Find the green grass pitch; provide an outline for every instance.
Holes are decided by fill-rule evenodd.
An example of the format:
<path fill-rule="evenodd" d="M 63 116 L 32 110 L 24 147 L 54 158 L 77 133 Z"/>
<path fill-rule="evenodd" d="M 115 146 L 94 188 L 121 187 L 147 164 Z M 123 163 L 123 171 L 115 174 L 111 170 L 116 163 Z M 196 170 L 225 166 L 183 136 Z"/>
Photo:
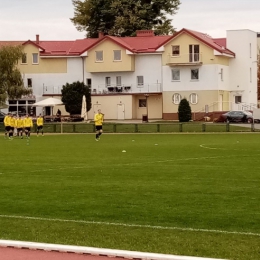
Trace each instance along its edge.
<path fill-rule="evenodd" d="M 260 260 L 260 135 L 256 133 L 230 134 L 103 134 L 99 142 L 95 142 L 95 134 L 49 135 L 37 137 L 33 134 L 29 142 L 25 139 L 6 140 L 1 136 L 0 143 L 0 239 L 29 241 L 87 246 L 160 253 L 241 260 Z"/>

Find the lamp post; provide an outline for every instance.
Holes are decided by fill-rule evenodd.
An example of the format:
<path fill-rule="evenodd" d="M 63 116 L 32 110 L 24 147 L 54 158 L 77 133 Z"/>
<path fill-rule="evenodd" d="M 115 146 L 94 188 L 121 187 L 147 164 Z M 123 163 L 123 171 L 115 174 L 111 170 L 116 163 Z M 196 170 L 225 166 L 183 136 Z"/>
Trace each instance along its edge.
<path fill-rule="evenodd" d="M 146 97 L 146 105 L 147 117 L 147 121 L 145 122 L 148 122 L 148 100 L 149 94 L 148 95 L 147 93 L 143 95 Z"/>

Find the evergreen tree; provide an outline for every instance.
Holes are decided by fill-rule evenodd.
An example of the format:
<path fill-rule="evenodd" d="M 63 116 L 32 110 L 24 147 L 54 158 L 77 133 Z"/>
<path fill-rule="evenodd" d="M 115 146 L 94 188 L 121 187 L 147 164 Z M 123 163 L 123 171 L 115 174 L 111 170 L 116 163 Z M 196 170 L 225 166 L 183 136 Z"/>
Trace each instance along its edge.
<path fill-rule="evenodd" d="M 181 100 L 179 105 L 178 110 L 179 122 L 188 122 L 190 121 L 192 117 L 190 104 L 189 103 L 186 98 L 185 98 Z"/>
<path fill-rule="evenodd" d="M 20 98 L 24 95 L 32 94 L 32 91 L 24 86 L 22 76 L 20 71 L 17 67 L 17 63 L 22 57 L 23 53 L 22 46 L 4 46 L 0 48 L 0 104 L 1 102 L 5 103 L 7 99 L 16 99 Z"/>
<path fill-rule="evenodd" d="M 63 85 L 62 91 L 62 99 L 61 99 L 65 106 L 67 112 L 71 114 L 81 114 L 82 100 L 83 95 L 87 96 L 86 97 L 87 109 L 88 112 L 91 108 L 91 90 L 89 86 L 87 86 L 82 82 L 77 81 L 71 84 L 67 83 L 65 84 L 67 85 Z"/>
<path fill-rule="evenodd" d="M 117 36 L 134 36 L 137 30 L 147 30 L 154 29 L 155 34 L 162 35 L 170 34 L 174 32 L 174 28 L 171 24 L 172 19 L 168 19 L 169 15 L 174 15 L 178 9 L 181 0 L 72 0 L 74 7 L 74 17 L 70 19 L 79 31 L 86 31 L 89 38 L 93 38 L 98 36 L 98 32 L 102 32 L 105 34 Z"/>

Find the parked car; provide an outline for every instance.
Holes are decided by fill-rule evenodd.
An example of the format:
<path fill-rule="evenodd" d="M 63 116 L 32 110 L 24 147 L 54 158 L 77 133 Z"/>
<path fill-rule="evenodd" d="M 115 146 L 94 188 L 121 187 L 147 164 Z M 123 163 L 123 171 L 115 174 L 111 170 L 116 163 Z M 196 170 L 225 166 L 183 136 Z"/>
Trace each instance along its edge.
<path fill-rule="evenodd" d="M 251 112 L 247 111 L 230 111 L 226 113 L 221 115 L 218 121 L 219 122 L 228 122 L 245 123 L 252 123 L 253 121 L 253 114 Z"/>
<path fill-rule="evenodd" d="M 4 116 L 5 118 L 6 114 L 2 112 L 0 112 L 0 122 L 3 122 L 4 120 Z"/>

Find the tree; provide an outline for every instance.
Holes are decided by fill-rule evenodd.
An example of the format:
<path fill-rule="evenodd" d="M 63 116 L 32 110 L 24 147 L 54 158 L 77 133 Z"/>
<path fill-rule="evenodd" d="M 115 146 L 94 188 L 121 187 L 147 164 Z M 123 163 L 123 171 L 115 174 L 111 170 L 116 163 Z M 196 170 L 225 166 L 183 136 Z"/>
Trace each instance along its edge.
<path fill-rule="evenodd" d="M 174 33 L 174 29 L 171 23 L 172 19 L 168 19 L 168 15 L 174 15 L 178 9 L 181 0 L 72 0 L 74 7 L 74 17 L 70 19 L 79 31 L 86 31 L 89 38 L 93 38 L 98 36 L 98 32 L 102 32 L 105 34 L 117 36 L 135 36 L 136 30 L 148 30 L 153 29 L 157 35 L 162 35 Z"/>
<path fill-rule="evenodd" d="M 190 104 L 189 103 L 186 98 L 185 98 L 181 100 L 179 105 L 178 110 L 179 122 L 188 122 L 190 121 L 192 117 Z"/>
<path fill-rule="evenodd" d="M 27 95 L 33 93 L 30 89 L 24 87 L 22 76 L 20 71 L 17 67 L 18 60 L 22 58 L 23 53 L 22 46 L 5 46 L 0 48 L 0 104 L 1 102 L 5 103 L 7 99 L 16 99 L 20 98 L 24 95 Z"/>
<path fill-rule="evenodd" d="M 88 112 L 91 108 L 91 94 L 90 87 L 85 85 L 83 82 L 76 81 L 78 82 L 71 83 L 73 84 L 66 83 L 66 85 L 63 85 L 62 91 L 62 101 L 65 105 L 66 111 L 70 113 L 71 114 L 81 114 L 82 100 L 84 94 L 86 96 L 87 110 Z"/>

